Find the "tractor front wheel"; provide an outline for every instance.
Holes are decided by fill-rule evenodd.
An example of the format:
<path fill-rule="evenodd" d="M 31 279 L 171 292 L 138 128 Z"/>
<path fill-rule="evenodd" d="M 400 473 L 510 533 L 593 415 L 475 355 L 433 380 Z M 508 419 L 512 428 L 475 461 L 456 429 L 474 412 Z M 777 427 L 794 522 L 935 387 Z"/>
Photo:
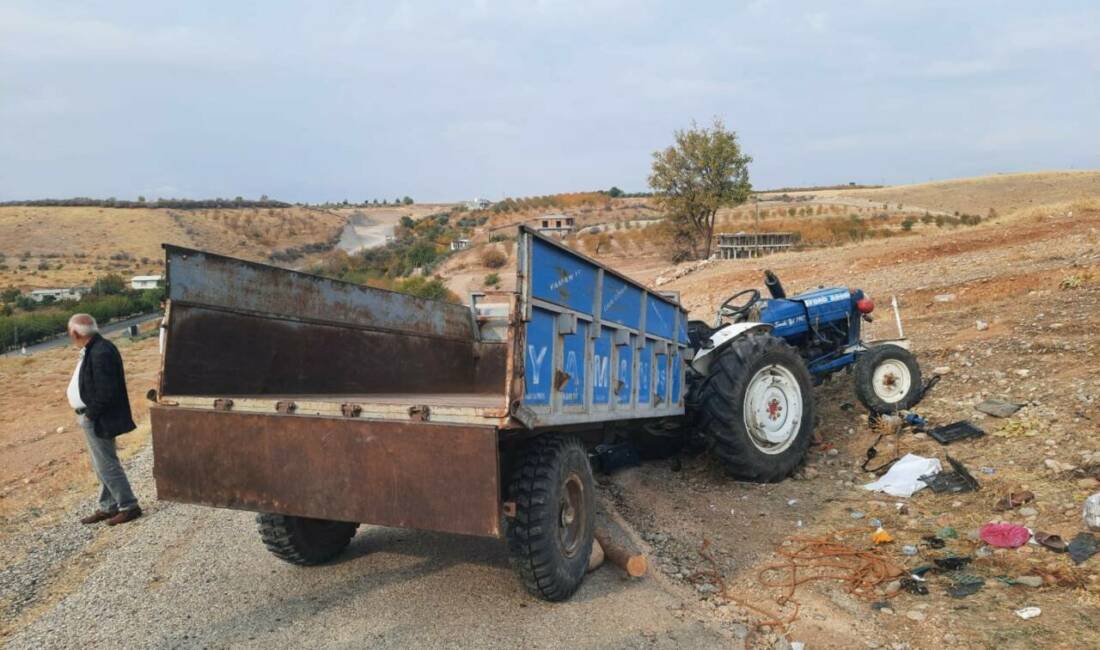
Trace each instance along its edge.
<path fill-rule="evenodd" d="M 921 371 L 918 362 L 912 353 L 901 347 L 890 343 L 873 347 L 860 354 L 855 364 L 853 374 L 856 394 L 861 403 L 871 412 L 877 415 L 887 414 L 911 408 L 919 401 L 922 387 Z"/>
<path fill-rule="evenodd" d="M 715 450 L 729 474 L 739 479 L 760 482 L 777 482 L 789 476 L 802 463 L 810 442 L 814 425 L 813 404 L 810 376 L 797 351 L 782 340 L 768 333 L 755 333 L 734 341 L 710 363 L 708 374 L 698 385 L 698 423 L 703 434 L 713 441 Z"/>

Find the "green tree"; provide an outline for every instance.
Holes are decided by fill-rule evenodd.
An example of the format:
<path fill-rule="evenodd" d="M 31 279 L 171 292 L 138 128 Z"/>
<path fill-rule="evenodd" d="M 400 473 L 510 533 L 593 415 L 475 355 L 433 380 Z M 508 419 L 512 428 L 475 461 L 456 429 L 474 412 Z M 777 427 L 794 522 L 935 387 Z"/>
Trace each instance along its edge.
<path fill-rule="evenodd" d="M 607 192 L 608 196 L 612 198 L 617 198 L 621 197 L 624 193 L 621 189 L 613 185 Z"/>
<path fill-rule="evenodd" d="M 901 222 L 901 226 L 904 231 L 911 231 L 914 224 L 915 224 L 915 219 L 908 217 Z"/>
<path fill-rule="evenodd" d="M 742 152 L 736 133 L 727 129 L 721 120 L 716 118 L 710 128 L 701 128 L 694 124 L 690 129 L 675 132 L 675 145 L 654 153 L 649 185 L 654 190 L 658 205 L 666 211 L 675 227 L 676 239 L 686 238 L 694 258 L 709 257 L 712 247 L 716 212 L 721 208 L 739 205 L 746 201 L 752 189 L 747 168 L 752 158 Z"/>
<path fill-rule="evenodd" d="M 455 294 L 448 290 L 445 284 L 438 278 L 428 278 L 421 276 L 415 276 L 398 281 L 394 287 L 398 291 L 419 297 L 456 303 L 461 302 Z"/>
<path fill-rule="evenodd" d="M 122 294 L 125 290 L 125 284 L 123 278 L 115 273 L 98 278 L 93 285 L 92 289 L 93 293 L 100 295 L 115 295 Z"/>
<path fill-rule="evenodd" d="M 400 222 L 401 226 L 407 229 L 413 229 L 415 226 L 415 221 L 411 217 L 406 215 L 401 217 Z"/>
<path fill-rule="evenodd" d="M 21 291 L 15 287 L 9 287 L 0 292 L 0 302 L 7 303 L 15 302 L 21 295 Z"/>
<path fill-rule="evenodd" d="M 401 202 L 405 205 L 411 205 L 415 202 L 412 198 L 408 196 L 404 196 Z"/>

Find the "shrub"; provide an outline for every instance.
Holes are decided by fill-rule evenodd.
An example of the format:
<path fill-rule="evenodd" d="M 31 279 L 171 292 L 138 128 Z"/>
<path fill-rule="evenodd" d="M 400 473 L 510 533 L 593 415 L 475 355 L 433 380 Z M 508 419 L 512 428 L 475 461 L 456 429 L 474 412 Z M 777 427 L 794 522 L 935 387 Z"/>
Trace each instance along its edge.
<path fill-rule="evenodd" d="M 483 282 L 485 286 L 490 287 L 495 287 L 499 285 L 500 279 L 499 274 L 495 272 L 486 275 Z"/>
<path fill-rule="evenodd" d="M 496 269 L 504 266 L 507 262 L 507 256 L 502 252 L 494 248 L 489 248 L 482 253 L 480 259 L 482 264 L 488 268 Z"/>
<path fill-rule="evenodd" d="M 911 231 L 914 224 L 915 224 L 915 220 L 910 217 L 905 219 L 901 222 L 901 226 L 904 231 Z"/>

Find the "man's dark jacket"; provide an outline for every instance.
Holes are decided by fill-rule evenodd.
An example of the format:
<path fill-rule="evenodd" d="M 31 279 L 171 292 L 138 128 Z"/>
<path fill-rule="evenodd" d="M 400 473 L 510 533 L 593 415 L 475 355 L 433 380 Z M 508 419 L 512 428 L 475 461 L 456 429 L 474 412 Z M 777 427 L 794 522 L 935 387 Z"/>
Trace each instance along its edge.
<path fill-rule="evenodd" d="M 78 380 L 80 396 L 86 407 L 85 416 L 93 423 L 96 436 L 102 438 L 111 438 L 134 430 L 136 426 L 133 420 L 126 386 L 122 359 L 117 347 L 96 333 L 86 346 Z"/>

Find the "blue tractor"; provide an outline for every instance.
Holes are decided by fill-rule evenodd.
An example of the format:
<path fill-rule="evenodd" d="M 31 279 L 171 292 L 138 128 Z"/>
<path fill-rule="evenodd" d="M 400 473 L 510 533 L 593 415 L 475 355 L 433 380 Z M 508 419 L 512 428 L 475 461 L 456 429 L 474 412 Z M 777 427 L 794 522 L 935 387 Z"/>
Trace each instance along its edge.
<path fill-rule="evenodd" d="M 859 289 L 819 288 L 788 297 L 777 275 L 765 271 L 765 285 L 771 298 L 763 298 L 759 289 L 739 291 L 721 304 L 713 326 L 701 321 L 689 322 L 689 336 L 694 353 L 689 369 L 689 414 L 693 429 L 707 439 L 731 475 L 741 479 L 767 482 L 783 480 L 801 464 L 812 438 L 814 415 L 812 388 L 843 369 L 852 371 L 857 399 L 873 414 L 885 414 L 911 408 L 922 396 L 921 370 L 905 338 L 871 342 L 863 340 L 861 324 L 871 321 L 875 303 Z"/>

